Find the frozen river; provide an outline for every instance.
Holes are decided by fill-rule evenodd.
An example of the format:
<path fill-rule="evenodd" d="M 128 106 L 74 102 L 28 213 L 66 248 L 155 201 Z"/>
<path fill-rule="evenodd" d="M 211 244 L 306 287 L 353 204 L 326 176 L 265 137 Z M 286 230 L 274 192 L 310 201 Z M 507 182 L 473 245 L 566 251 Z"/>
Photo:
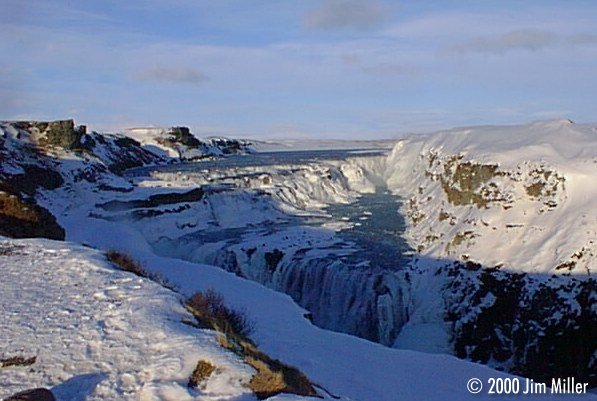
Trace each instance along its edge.
<path fill-rule="evenodd" d="M 185 242 L 192 240 L 202 244 L 224 241 L 231 243 L 239 243 L 248 236 L 269 236 L 293 226 L 323 227 L 335 222 L 343 222 L 337 229 L 337 236 L 344 241 L 355 244 L 359 251 L 349 256 L 342 255 L 341 259 L 353 266 L 368 266 L 375 269 L 397 269 L 411 249 L 402 237 L 405 227 L 404 217 L 397 211 L 401 204 L 401 198 L 387 191 L 386 187 L 377 187 L 375 193 L 363 193 L 352 203 L 333 203 L 324 208 L 327 216 L 313 217 L 290 216 L 287 220 L 269 225 L 262 225 L 258 227 L 214 228 L 198 231 L 184 237 Z M 213 173 L 239 167 L 247 167 L 258 168 L 254 174 L 259 174 L 259 167 L 284 166 L 299 166 L 320 161 L 343 160 L 349 157 L 372 157 L 384 155 L 387 151 L 375 149 L 363 149 L 361 150 L 334 150 L 269 152 L 231 156 L 226 158 L 135 170 L 131 173 L 137 176 L 156 171 L 190 173 L 200 171 Z M 162 244 L 161 248 L 165 249 L 170 245 Z"/>

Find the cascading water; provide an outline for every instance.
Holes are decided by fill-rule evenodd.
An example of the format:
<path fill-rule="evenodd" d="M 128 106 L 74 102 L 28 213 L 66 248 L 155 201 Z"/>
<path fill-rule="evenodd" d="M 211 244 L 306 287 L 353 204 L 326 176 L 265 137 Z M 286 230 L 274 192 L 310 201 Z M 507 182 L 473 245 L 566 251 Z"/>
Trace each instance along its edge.
<path fill-rule="evenodd" d="M 233 227 L 219 227 L 217 221 L 209 227 L 174 238 L 161 238 L 152 244 L 157 253 L 203 263 L 214 264 L 245 278 L 259 282 L 275 290 L 286 293 L 310 312 L 312 321 L 320 327 L 352 334 L 391 346 L 407 318 L 408 277 L 402 270 L 410 248 L 401 237 L 405 224 L 399 212 L 400 198 L 387 191 L 380 179 L 368 186 L 368 192 L 358 193 L 350 188 L 350 181 L 355 179 L 345 165 L 314 169 L 315 174 L 306 177 L 305 182 L 317 180 L 316 188 L 299 181 L 301 166 L 291 164 L 301 153 L 293 152 L 291 157 L 284 159 L 284 155 L 276 155 L 276 162 L 290 167 L 274 172 L 259 165 L 259 158 L 254 159 L 251 171 L 213 171 L 217 164 L 213 163 L 206 179 L 220 176 L 216 183 L 227 183 L 234 187 L 256 187 L 247 181 L 247 177 L 261 177 L 264 173 L 280 184 L 252 193 L 246 202 L 253 203 L 259 208 L 264 197 L 274 204 L 281 202 L 304 208 L 305 197 L 324 198 L 327 204 L 316 213 L 295 214 L 287 212 L 284 219 L 270 220 Z M 222 198 L 231 199 L 225 192 L 211 206 L 214 215 L 222 214 Z M 372 173 L 356 169 L 361 180 Z M 361 158 L 368 164 L 374 161 L 374 156 Z M 252 159 L 243 158 L 244 168 Z M 266 165 L 273 165 L 268 156 Z"/>

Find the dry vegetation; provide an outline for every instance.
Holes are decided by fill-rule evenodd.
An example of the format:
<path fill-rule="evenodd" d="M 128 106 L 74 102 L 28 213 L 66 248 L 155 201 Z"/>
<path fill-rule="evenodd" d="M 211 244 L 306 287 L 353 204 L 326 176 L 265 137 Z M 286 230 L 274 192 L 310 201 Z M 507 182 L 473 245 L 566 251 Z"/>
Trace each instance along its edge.
<path fill-rule="evenodd" d="M 120 269 L 124 271 L 130 272 L 138 276 L 152 280 L 165 287 L 174 291 L 177 290 L 173 284 L 159 274 L 157 273 L 148 272 L 142 265 L 142 264 L 128 255 L 116 250 L 109 250 L 106 254 L 107 259 L 109 261 Z"/>
<path fill-rule="evenodd" d="M 252 331 L 252 325 L 243 312 L 232 309 L 226 306 L 222 296 L 213 290 L 209 290 L 204 293 L 198 292 L 188 299 L 186 305 L 188 309 L 195 317 L 201 327 L 217 330 L 219 345 L 237 354 L 256 370 L 248 385 L 259 399 L 264 399 L 282 393 L 287 393 L 308 396 L 318 396 L 314 386 L 303 372 L 270 357 L 260 350 L 248 336 Z"/>
<path fill-rule="evenodd" d="M 109 250 L 106 254 L 107 259 L 122 270 L 133 273 L 138 276 L 146 278 L 151 278 L 150 275 L 140 263 L 128 255 L 118 251 L 114 250 Z"/>
<path fill-rule="evenodd" d="M 29 366 L 35 363 L 36 361 L 36 357 L 25 358 L 20 356 L 13 356 L 15 357 L 1 358 L 0 359 L 0 368 L 3 368 L 13 366 Z"/>
<path fill-rule="evenodd" d="M 236 335 L 244 337 L 248 337 L 253 331 L 252 323 L 248 319 L 245 313 L 226 307 L 223 297 L 212 289 L 205 292 L 197 292 L 187 300 L 186 305 L 187 307 L 202 327 L 212 329 L 227 335 Z"/>
<path fill-rule="evenodd" d="M 188 383 L 188 387 L 195 388 L 204 388 L 205 383 L 210 376 L 216 371 L 217 367 L 207 361 L 203 360 L 199 360 L 196 367 L 191 376 Z"/>

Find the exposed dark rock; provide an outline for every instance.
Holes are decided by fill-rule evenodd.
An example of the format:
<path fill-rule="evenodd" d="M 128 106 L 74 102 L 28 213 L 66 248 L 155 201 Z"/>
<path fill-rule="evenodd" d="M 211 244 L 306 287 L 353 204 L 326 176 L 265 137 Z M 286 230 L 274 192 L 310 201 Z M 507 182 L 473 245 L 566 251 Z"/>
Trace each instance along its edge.
<path fill-rule="evenodd" d="M 241 269 L 237 258 L 235 253 L 230 250 L 226 250 L 219 253 L 213 261 L 215 265 L 222 266 L 226 266 L 225 269 L 230 272 L 240 277 L 245 277 Z"/>
<path fill-rule="evenodd" d="M 571 376 L 582 382 L 588 382 L 590 387 L 597 387 L 597 371 L 593 355 L 597 341 L 597 317 L 591 309 L 597 300 L 597 281 L 591 278 L 583 280 L 565 277 L 546 278 L 505 272 L 495 269 L 481 269 L 476 264 L 474 268 L 458 263 L 451 272 L 453 280 L 448 292 L 446 303 L 448 318 L 454 322 L 454 345 L 457 356 L 483 363 L 491 362 L 513 373 L 529 377 L 539 382 L 547 382 L 554 378 Z"/>
<path fill-rule="evenodd" d="M 55 217 L 47 210 L 35 204 L 31 201 L 24 200 L 17 195 L 4 192 L 0 192 L 0 235 L 15 238 L 27 238 L 40 237 L 58 240 L 64 240 L 65 236 L 65 231 L 56 221 Z"/>
<path fill-rule="evenodd" d="M 168 133 L 172 138 L 172 140 L 188 147 L 193 148 L 198 148 L 205 145 L 205 144 L 192 135 L 188 127 L 180 126 L 176 127 L 172 127 Z"/>
<path fill-rule="evenodd" d="M 107 211 L 115 212 L 118 211 L 124 211 L 139 208 L 148 208 L 163 205 L 173 204 L 187 202 L 196 202 L 204 198 L 204 192 L 202 188 L 196 188 L 189 191 L 181 193 L 171 193 L 151 195 L 148 199 L 139 200 L 121 201 L 116 200 L 97 205 L 99 207 Z"/>
<path fill-rule="evenodd" d="M 104 160 L 109 170 L 116 174 L 122 174 L 125 170 L 136 167 L 140 167 L 144 165 L 153 163 L 164 162 L 164 160 L 152 153 L 142 148 L 140 143 L 133 139 L 128 137 L 119 137 L 114 140 L 114 144 L 117 148 L 109 149 L 111 157 L 110 160 Z M 95 138 L 100 138 L 103 136 L 97 133 Z"/>
<path fill-rule="evenodd" d="M 45 138 L 41 142 L 42 145 L 51 145 L 61 147 L 67 149 L 76 149 L 81 147 L 81 137 L 86 133 L 86 126 L 80 126 L 75 128 L 74 120 L 70 119 L 68 120 L 61 120 L 49 122 L 35 122 L 34 127 L 38 129 L 40 133 L 45 134 Z"/>
<path fill-rule="evenodd" d="M 64 181 L 61 175 L 56 171 L 50 168 L 43 168 L 39 166 L 31 164 L 25 164 L 20 167 L 24 170 L 24 174 L 16 174 L 8 177 L 4 180 L 0 180 L 0 190 L 15 192 L 21 192 L 31 196 L 35 195 L 38 188 L 43 188 L 49 190 L 55 189 L 61 186 Z"/>
<path fill-rule="evenodd" d="M 271 272 L 275 272 L 277 267 L 279 263 L 282 259 L 284 255 L 284 253 L 278 249 L 274 249 L 273 251 L 265 253 L 265 257 L 266 265 L 267 269 Z"/>
<path fill-rule="evenodd" d="M 462 205 L 473 204 L 480 208 L 485 207 L 491 202 L 499 201 L 503 200 L 497 188 L 488 185 L 484 186 L 488 181 L 495 177 L 503 175 L 498 169 L 498 165 L 482 164 L 478 164 L 470 162 L 463 162 L 456 157 L 449 160 L 444 167 L 444 173 L 441 178 L 442 187 L 450 203 L 457 206 Z"/>
<path fill-rule="evenodd" d="M 245 252 L 248 257 L 251 258 L 254 253 L 256 252 L 256 248 L 254 247 L 247 249 Z"/>
<path fill-rule="evenodd" d="M 103 183 L 98 186 L 98 190 L 104 191 L 108 191 L 126 193 L 133 191 L 133 187 L 132 186 L 124 188 L 122 187 L 115 187 L 108 184 L 103 184 Z"/>
<path fill-rule="evenodd" d="M 234 139 L 218 138 L 213 138 L 209 141 L 215 146 L 221 149 L 224 154 L 235 154 L 243 152 L 243 146 L 239 141 Z"/>
<path fill-rule="evenodd" d="M 4 399 L 4 401 L 54 401 L 56 400 L 53 394 L 50 390 L 43 388 L 32 389 L 23 391 Z"/>

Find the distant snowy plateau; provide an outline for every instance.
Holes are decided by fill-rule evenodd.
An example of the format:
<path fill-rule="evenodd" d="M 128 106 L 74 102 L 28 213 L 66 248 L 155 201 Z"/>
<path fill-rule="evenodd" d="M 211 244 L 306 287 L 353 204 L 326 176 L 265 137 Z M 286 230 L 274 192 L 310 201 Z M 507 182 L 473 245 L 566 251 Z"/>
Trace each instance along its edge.
<path fill-rule="evenodd" d="M 0 122 L 0 399 L 28 388 L 49 387 L 58 400 L 255 400 L 247 385 L 255 370 L 242 359 L 218 345 L 216 333 L 184 323 L 193 319 L 183 305 L 184 297 L 213 287 L 232 307 L 245 311 L 255 327 L 252 338 L 266 354 L 301 370 L 316 386 L 320 398 L 363 401 L 512 399 L 512 395 L 471 394 L 467 389 L 468 379 L 518 378 L 523 388 L 526 378 L 551 386 L 553 379 L 573 377 L 595 391 L 597 384 L 597 125 L 575 124 L 567 120 L 543 121 L 517 126 L 493 126 L 458 129 L 388 141 L 272 142 L 196 137 L 186 128 L 135 128 L 120 134 L 99 134 L 69 120 L 53 122 Z M 113 249 L 135 258 L 152 274 L 160 274 L 175 290 L 113 267 L 104 254 Z M 209 360 L 217 369 L 199 389 L 186 387 L 198 360 Z M 552 394 L 527 395 L 533 399 L 597 399 L 594 394 Z M 2 361 L 14 356 L 36 358 L 32 366 L 2 366 Z M 295 400 L 309 398 L 293 394 L 277 394 L 271 400 Z"/>

